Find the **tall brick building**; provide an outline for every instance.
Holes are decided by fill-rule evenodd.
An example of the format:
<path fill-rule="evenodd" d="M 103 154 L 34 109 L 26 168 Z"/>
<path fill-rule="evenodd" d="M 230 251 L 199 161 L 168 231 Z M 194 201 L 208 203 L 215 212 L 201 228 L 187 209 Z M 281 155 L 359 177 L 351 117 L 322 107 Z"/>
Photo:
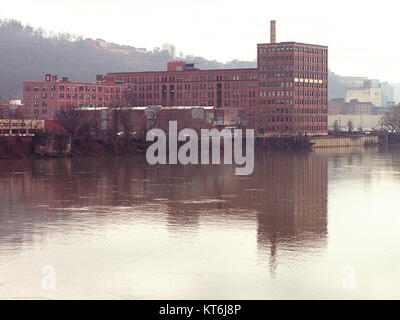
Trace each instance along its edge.
<path fill-rule="evenodd" d="M 271 20 L 271 43 L 257 44 L 258 88 L 258 125 L 261 131 L 287 133 L 310 133 L 325 134 L 327 130 L 328 86 L 328 50 L 326 46 L 313 45 L 293 42 L 284 42 L 276 43 L 275 22 Z"/>
<path fill-rule="evenodd" d="M 86 106 L 107 106 L 112 100 L 124 97 L 134 106 L 160 105 L 165 106 L 212 106 L 216 108 L 238 108 L 244 110 L 248 119 L 248 126 L 255 128 L 257 133 L 277 133 L 294 134 L 298 133 L 319 134 L 327 134 L 328 85 L 327 81 L 328 61 L 328 50 L 326 46 L 313 45 L 291 42 L 276 42 L 275 21 L 271 25 L 271 42 L 257 45 L 257 68 L 201 70 L 196 64 L 178 61 L 168 63 L 167 71 L 110 73 L 97 77 L 97 82 L 92 84 L 72 83 L 67 80 L 60 81 L 53 75 L 46 75 L 46 82 L 24 82 L 24 101 L 28 115 L 41 118 L 50 117 L 45 113 L 55 113 L 58 108 Z"/>

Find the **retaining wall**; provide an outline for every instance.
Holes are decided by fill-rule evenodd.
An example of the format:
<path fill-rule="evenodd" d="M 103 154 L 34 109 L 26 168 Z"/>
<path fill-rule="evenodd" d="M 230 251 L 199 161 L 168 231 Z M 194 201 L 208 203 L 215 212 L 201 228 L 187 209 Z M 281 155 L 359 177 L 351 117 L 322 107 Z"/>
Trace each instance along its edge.
<path fill-rule="evenodd" d="M 378 145 L 380 142 L 379 136 L 354 136 L 349 137 L 315 137 L 310 139 L 311 142 L 314 143 L 312 147 L 314 148 L 335 147 L 344 147 L 357 146 L 374 145 Z"/>

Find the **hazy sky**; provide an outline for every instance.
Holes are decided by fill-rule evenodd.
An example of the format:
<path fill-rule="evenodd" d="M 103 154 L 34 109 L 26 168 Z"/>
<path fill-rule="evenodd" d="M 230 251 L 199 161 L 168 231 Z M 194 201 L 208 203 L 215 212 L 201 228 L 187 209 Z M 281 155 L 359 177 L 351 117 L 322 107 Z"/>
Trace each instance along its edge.
<path fill-rule="evenodd" d="M 151 49 L 166 42 L 175 44 L 178 52 L 196 55 L 225 62 L 233 59 L 252 60 L 256 59 L 256 43 L 269 42 L 269 20 L 273 19 L 277 20 L 277 41 L 294 41 L 329 45 L 329 68 L 338 74 L 356 76 L 366 76 L 392 82 L 400 82 L 400 64 L 399 60 L 400 44 L 398 35 L 399 25 L 398 18 L 399 14 L 397 1 L 382 0 L 378 1 L 349 1 L 299 0 L 295 1 L 215 0 L 188 1 L 178 0 L 148 0 L 144 1 L 112 0 L 71 0 L 65 1 L 43 0 L 0 0 L 0 18 L 14 18 L 34 26 L 57 32 L 68 32 L 94 38 Z"/>

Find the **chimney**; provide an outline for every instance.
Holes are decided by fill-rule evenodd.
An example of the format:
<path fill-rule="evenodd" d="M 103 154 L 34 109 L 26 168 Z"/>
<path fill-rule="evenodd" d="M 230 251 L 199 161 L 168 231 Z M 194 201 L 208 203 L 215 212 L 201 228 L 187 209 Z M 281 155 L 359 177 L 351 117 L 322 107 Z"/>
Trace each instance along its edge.
<path fill-rule="evenodd" d="M 270 23 L 270 43 L 276 43 L 276 22 L 275 20 L 271 20 Z"/>

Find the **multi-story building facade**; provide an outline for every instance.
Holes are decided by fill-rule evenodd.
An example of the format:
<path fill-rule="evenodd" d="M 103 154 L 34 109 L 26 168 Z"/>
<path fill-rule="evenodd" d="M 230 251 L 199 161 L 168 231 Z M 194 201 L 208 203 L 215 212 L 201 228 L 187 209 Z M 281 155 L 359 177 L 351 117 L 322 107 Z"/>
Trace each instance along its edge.
<path fill-rule="evenodd" d="M 382 91 L 380 85 L 376 83 L 374 83 L 370 80 L 365 80 L 363 87 L 351 88 L 346 88 L 346 97 L 345 102 L 349 102 L 353 100 L 357 100 L 361 102 L 368 102 L 372 103 L 376 107 L 382 107 Z"/>
<path fill-rule="evenodd" d="M 25 117 L 33 119 L 54 119 L 58 110 L 63 108 L 78 107 L 100 107 L 107 106 L 112 102 L 122 97 L 125 93 L 126 86 L 117 84 L 93 83 L 71 82 L 65 77 L 59 80 L 57 75 L 51 74 L 46 74 L 45 81 L 25 81 L 23 84 L 23 96 Z"/>
<path fill-rule="evenodd" d="M 255 108 L 257 100 L 257 68 L 239 69 L 229 69 L 201 70 L 193 63 L 180 62 L 168 62 L 167 71 L 110 73 L 106 75 L 106 84 L 121 83 L 128 85 L 131 89 L 132 99 L 133 106 L 161 105 L 162 106 L 213 106 L 217 108 L 230 107 L 235 107 L 245 109 Z"/>
<path fill-rule="evenodd" d="M 271 21 L 271 43 L 257 44 L 258 80 L 258 91 L 259 95 L 258 108 L 259 131 L 295 134 L 296 133 L 306 133 L 327 134 L 328 81 L 328 50 L 326 46 L 314 45 L 292 42 L 275 43 L 275 22 Z"/>
<path fill-rule="evenodd" d="M 168 62 L 167 71 L 109 73 L 97 77 L 96 83 L 73 83 L 63 78 L 60 82 L 55 75 L 46 75 L 46 82 L 24 82 L 24 100 L 27 116 L 42 119 L 52 118 L 58 108 L 93 106 L 104 107 L 115 99 L 124 96 L 132 106 L 142 107 L 151 105 L 170 106 L 211 106 L 217 108 L 237 108 L 245 111 L 248 127 L 256 128 L 256 133 L 287 134 L 327 134 L 328 84 L 328 51 L 326 46 L 287 42 L 276 43 L 275 22 L 271 22 L 271 42 L 257 45 L 257 68 L 201 70 L 196 64 L 180 61 Z"/>

